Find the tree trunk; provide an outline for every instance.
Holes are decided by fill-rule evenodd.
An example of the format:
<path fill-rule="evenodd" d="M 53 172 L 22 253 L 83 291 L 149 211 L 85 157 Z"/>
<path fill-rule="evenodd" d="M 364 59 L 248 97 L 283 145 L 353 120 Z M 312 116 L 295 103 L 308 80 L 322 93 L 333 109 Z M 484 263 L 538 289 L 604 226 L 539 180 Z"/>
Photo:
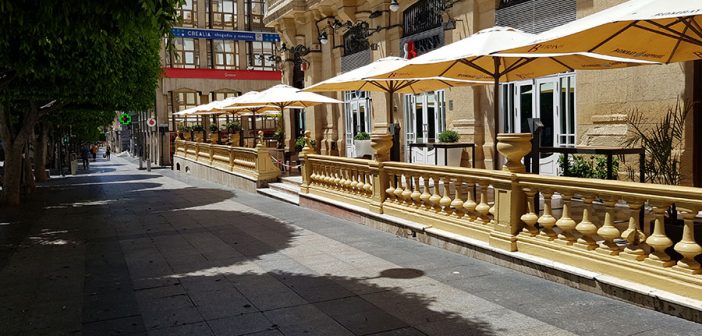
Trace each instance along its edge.
<path fill-rule="evenodd" d="M 5 152 L 4 177 L 3 178 L 3 193 L 1 199 L 3 202 L 10 206 L 18 206 L 20 203 L 20 194 L 22 167 L 22 147 L 16 148 L 17 146 L 4 145 L 6 144 L 3 140 L 3 144 Z"/>
<path fill-rule="evenodd" d="M 39 132 L 38 136 L 34 140 L 34 173 L 36 180 L 40 182 L 46 181 L 50 178 L 46 172 L 47 154 L 49 134 L 49 122 L 41 122 L 39 125 Z"/>
<path fill-rule="evenodd" d="M 29 156 L 29 144 L 25 145 L 24 157 L 22 158 L 23 162 L 24 175 L 23 173 L 24 180 L 23 184 L 27 193 L 30 193 L 36 190 L 36 185 L 32 168 L 32 161 Z"/>

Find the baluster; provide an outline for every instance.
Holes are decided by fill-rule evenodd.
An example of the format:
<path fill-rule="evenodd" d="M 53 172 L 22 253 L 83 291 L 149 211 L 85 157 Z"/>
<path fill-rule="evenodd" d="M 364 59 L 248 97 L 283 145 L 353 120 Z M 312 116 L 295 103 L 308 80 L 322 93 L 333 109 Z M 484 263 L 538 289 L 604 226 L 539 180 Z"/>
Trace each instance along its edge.
<path fill-rule="evenodd" d="M 571 192 L 565 192 L 561 194 L 563 202 L 563 208 L 561 217 L 556 221 L 555 225 L 561 229 L 561 234 L 558 235 L 559 241 L 568 245 L 572 245 L 576 240 L 571 231 L 575 229 L 576 223 L 570 216 L 570 211 L 572 195 Z"/>
<path fill-rule="evenodd" d="M 395 196 L 395 198 L 398 204 L 402 204 L 403 202 L 402 194 L 404 190 L 402 184 L 402 173 L 401 175 L 400 173 L 396 175 L 396 188 L 394 192 Z"/>
<path fill-rule="evenodd" d="M 390 201 L 394 201 L 395 197 L 394 190 L 395 192 L 395 180 L 394 182 L 395 175 L 391 173 L 388 173 L 388 182 L 389 186 L 386 190 L 386 197 L 390 199 Z"/>
<path fill-rule="evenodd" d="M 344 187 L 347 192 L 353 193 L 353 189 L 351 188 L 352 182 L 352 170 L 348 168 L 344 170 L 344 174 L 343 183 L 342 183 Z"/>
<path fill-rule="evenodd" d="M 439 203 L 441 210 L 441 214 L 448 216 L 452 214 L 452 210 L 450 207 L 452 200 L 450 196 L 450 177 L 444 175 L 443 180 L 444 185 L 442 198 L 440 199 Z"/>
<path fill-rule="evenodd" d="M 410 193 L 410 198 L 412 199 L 415 208 L 420 208 L 421 206 L 421 194 L 419 190 L 420 189 L 419 182 L 419 175 L 414 175 L 413 177 L 412 175 L 413 183 L 413 189 L 411 195 Z"/>
<path fill-rule="evenodd" d="M 363 177 L 365 181 L 363 187 L 364 190 L 367 196 L 372 196 L 373 190 L 372 184 L 371 183 L 372 179 L 371 175 L 365 173 L 364 172 Z"/>
<path fill-rule="evenodd" d="M 694 208 L 690 210 L 684 210 L 684 226 L 681 241 L 674 245 L 674 250 L 682 255 L 683 259 L 678 261 L 676 266 L 674 268 L 681 271 L 692 274 L 701 274 L 702 270 L 699 262 L 694 259 L 697 255 L 702 254 L 702 247 L 695 241 L 694 224 L 694 220 L 699 210 Z"/>
<path fill-rule="evenodd" d="M 434 176 L 432 177 L 433 185 L 434 185 L 433 192 L 430 198 L 429 197 L 429 202 L 430 202 L 433 210 L 437 213 L 440 211 L 440 207 L 439 202 L 441 199 L 439 188 L 440 180 L 438 176 Z"/>
<path fill-rule="evenodd" d="M 553 192 L 549 190 L 542 190 L 541 193 L 544 199 L 544 209 L 542 214 L 536 222 L 541 225 L 542 231 L 540 237 L 544 238 L 548 240 L 554 240 L 557 238 L 557 234 L 553 230 L 556 220 L 552 215 L 552 200 Z"/>
<path fill-rule="evenodd" d="M 474 199 L 473 190 L 474 192 L 475 183 L 471 180 L 466 180 L 467 191 L 466 196 L 466 200 L 463 205 L 464 213 L 470 219 L 474 219 L 477 217 L 472 214 L 476 211 L 477 204 Z"/>
<path fill-rule="evenodd" d="M 329 165 L 325 165 L 324 168 L 324 176 L 322 179 L 325 186 L 325 187 L 330 188 L 331 186 L 331 168 Z"/>
<path fill-rule="evenodd" d="M 625 253 L 619 255 L 625 258 L 638 261 L 644 260 L 646 256 L 642 244 L 645 241 L 646 237 L 640 229 L 639 217 L 641 208 L 644 202 L 636 199 L 632 199 L 627 201 L 630 209 L 630 215 L 628 227 L 621 235 L 622 239 L 626 240 L 627 244 L 624 250 Z"/>
<path fill-rule="evenodd" d="M 593 237 L 597 234 L 597 226 L 591 222 L 591 216 L 593 209 L 593 202 L 594 196 L 587 194 L 582 194 L 584 206 L 583 213 L 581 222 L 577 224 L 575 228 L 582 236 L 578 238 L 577 242 L 575 246 L 588 250 L 593 250 L 597 248 L 597 244 Z"/>
<path fill-rule="evenodd" d="M 450 204 L 450 206 L 453 210 L 453 212 L 456 218 L 461 218 L 463 215 L 463 206 L 464 202 L 461 197 L 461 193 L 463 192 L 463 184 L 462 180 L 459 176 L 454 182 L 455 196 L 453 200 Z"/>
<path fill-rule="evenodd" d="M 423 208 L 426 210 L 431 210 L 431 205 L 430 201 L 431 195 L 429 192 L 429 177 L 430 176 L 426 175 L 422 177 L 423 179 L 423 191 L 420 197 L 421 202 L 422 200 Z"/>
<path fill-rule="evenodd" d="M 614 239 L 619 238 L 621 234 L 617 228 L 613 225 L 614 219 L 614 207 L 617 201 L 611 196 L 605 196 L 608 198 L 604 201 L 605 209 L 605 216 L 602 227 L 597 230 L 597 234 L 604 239 L 600 246 L 595 250 L 605 254 L 614 255 L 618 255 L 620 251 L 619 246 L 614 241 Z"/>
<path fill-rule="evenodd" d="M 671 204 L 667 203 L 657 202 L 653 204 L 653 210 L 655 217 L 653 233 L 646 239 L 646 242 L 653 250 L 645 260 L 645 262 L 658 266 L 667 267 L 673 266 L 675 263 L 664 250 L 673 245 L 672 240 L 667 237 L 665 230 L 665 212 Z"/>
<path fill-rule="evenodd" d="M 533 237 L 538 235 L 539 231 L 536 227 L 538 216 L 535 212 L 535 199 L 536 191 L 531 188 L 524 190 L 527 198 L 527 202 L 528 212 L 519 218 L 526 224 L 522 231 L 529 234 Z"/>
<path fill-rule="evenodd" d="M 488 194 L 488 188 L 489 184 L 483 180 L 477 181 L 480 188 L 480 203 L 476 206 L 475 210 L 479 215 L 477 221 L 482 224 L 486 224 L 489 223 L 489 218 L 488 214 L 489 214 L 490 207 L 487 202 Z"/>
<path fill-rule="evenodd" d="M 412 202 L 411 196 L 412 192 L 411 181 L 412 176 L 405 174 L 404 177 L 404 189 L 402 193 L 402 197 L 406 204 L 409 205 L 413 205 Z"/>
<path fill-rule="evenodd" d="M 340 166 L 336 166 L 334 170 L 334 176 L 333 183 L 336 190 L 341 190 L 341 174 L 342 170 Z"/>
<path fill-rule="evenodd" d="M 348 186 L 349 186 L 351 193 L 355 195 L 359 194 L 359 190 L 358 185 L 359 184 L 358 179 L 358 174 L 357 170 L 353 169 L 351 170 L 350 171 L 350 182 Z"/>

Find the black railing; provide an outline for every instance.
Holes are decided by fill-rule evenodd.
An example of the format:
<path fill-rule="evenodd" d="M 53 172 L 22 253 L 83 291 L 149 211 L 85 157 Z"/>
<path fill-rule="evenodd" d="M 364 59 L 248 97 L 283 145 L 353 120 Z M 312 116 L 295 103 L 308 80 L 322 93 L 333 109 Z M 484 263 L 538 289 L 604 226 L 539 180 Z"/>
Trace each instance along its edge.
<path fill-rule="evenodd" d="M 422 0 L 409 7 L 403 14 L 403 36 L 408 36 L 442 26 L 442 14 L 444 7 L 444 0 Z"/>
<path fill-rule="evenodd" d="M 508 7 L 522 3 L 532 1 L 534 0 L 500 0 L 498 4 L 498 9 L 500 9 Z"/>

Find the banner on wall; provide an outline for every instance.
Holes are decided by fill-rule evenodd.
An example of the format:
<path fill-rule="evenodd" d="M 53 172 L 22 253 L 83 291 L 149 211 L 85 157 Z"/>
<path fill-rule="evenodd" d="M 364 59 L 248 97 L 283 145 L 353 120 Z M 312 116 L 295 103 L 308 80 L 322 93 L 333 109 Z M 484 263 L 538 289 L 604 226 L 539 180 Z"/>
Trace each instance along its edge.
<path fill-rule="evenodd" d="M 251 41 L 274 42 L 280 42 L 280 36 L 275 33 L 254 32 L 244 31 L 229 31 L 208 29 L 190 28 L 176 27 L 171 29 L 172 32 L 175 37 L 190 38 L 200 38 L 211 39 L 228 40 Z"/>

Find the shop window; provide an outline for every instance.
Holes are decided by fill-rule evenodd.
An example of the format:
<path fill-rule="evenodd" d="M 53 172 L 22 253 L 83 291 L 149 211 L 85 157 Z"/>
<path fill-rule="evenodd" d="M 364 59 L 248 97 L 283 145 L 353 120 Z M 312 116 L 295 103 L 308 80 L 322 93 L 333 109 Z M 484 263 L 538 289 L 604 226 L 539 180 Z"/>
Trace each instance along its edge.
<path fill-rule="evenodd" d="M 216 69 L 239 69 L 238 42 L 233 40 L 207 40 L 208 48 L 208 67 Z"/>
<path fill-rule="evenodd" d="M 215 29 L 237 30 L 237 16 L 238 12 L 237 7 L 237 1 L 231 0 L 210 0 L 209 5 L 207 8 L 207 13 L 206 18 L 208 27 Z"/>
<path fill-rule="evenodd" d="M 169 99 L 168 103 L 169 107 L 168 112 L 168 118 L 174 122 L 171 125 L 171 131 L 175 131 L 177 128 L 177 124 L 183 123 L 188 121 L 188 117 L 179 116 L 178 120 L 173 119 L 173 114 L 180 111 L 200 105 L 200 97 L 198 92 L 194 91 L 169 91 Z M 197 120 L 196 116 L 194 120 L 191 116 L 190 121 Z"/>

